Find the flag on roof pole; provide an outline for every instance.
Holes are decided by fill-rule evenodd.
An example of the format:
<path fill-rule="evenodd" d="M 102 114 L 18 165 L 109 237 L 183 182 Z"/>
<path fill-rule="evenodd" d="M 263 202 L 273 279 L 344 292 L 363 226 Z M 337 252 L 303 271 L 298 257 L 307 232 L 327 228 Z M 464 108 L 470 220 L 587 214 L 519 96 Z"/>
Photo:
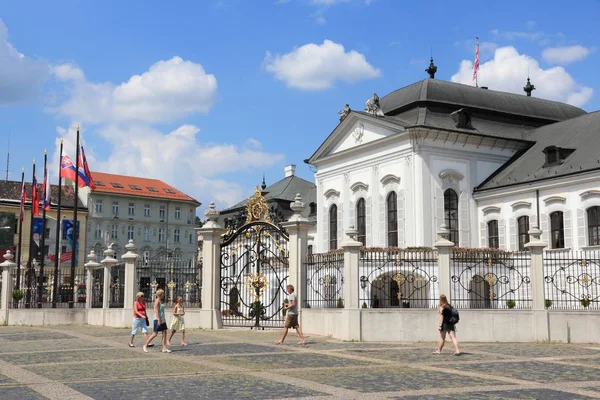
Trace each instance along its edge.
<path fill-rule="evenodd" d="M 46 211 L 50 210 L 51 202 L 50 185 L 50 181 L 48 175 L 48 169 L 46 161 L 45 163 L 44 175 L 43 184 L 43 209 Z"/>
<path fill-rule="evenodd" d="M 476 88 L 478 85 L 477 78 L 479 67 L 479 44 L 478 37 L 476 37 L 476 41 L 475 58 L 473 73 L 473 79 L 475 82 L 476 84 Z"/>
<path fill-rule="evenodd" d="M 37 217 L 39 216 L 39 197 L 36 176 L 35 178 L 35 174 L 32 179 L 32 204 L 31 208 L 32 212 L 32 216 Z M 35 170 L 35 162 L 34 164 L 34 172 Z"/>
<path fill-rule="evenodd" d="M 87 182 L 86 186 L 89 186 L 91 190 L 95 190 L 96 188 L 87 162 L 83 146 L 81 146 L 80 154 L 81 158 L 80 163 L 80 178 L 85 181 Z"/>

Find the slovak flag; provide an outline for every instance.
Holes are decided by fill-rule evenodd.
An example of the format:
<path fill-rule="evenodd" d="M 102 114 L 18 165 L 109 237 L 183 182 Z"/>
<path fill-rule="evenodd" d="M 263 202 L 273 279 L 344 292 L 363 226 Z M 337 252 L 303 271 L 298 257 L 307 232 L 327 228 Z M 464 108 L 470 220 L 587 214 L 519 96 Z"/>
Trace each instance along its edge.
<path fill-rule="evenodd" d="M 76 168 L 75 164 L 68 155 L 64 155 L 61 161 L 61 177 L 69 179 L 74 182 L 76 177 Z M 91 178 L 85 171 L 86 167 L 80 166 L 78 173 L 79 178 L 78 185 L 80 188 L 87 187 L 94 189 L 95 187 Z M 84 157 L 80 157 L 80 161 L 85 159 Z M 87 162 L 83 165 L 87 166 Z"/>
<path fill-rule="evenodd" d="M 47 166 L 44 171 L 43 190 L 43 209 L 47 211 L 49 211 L 51 207 L 51 195 L 50 190 L 51 192 L 50 183 L 48 177 L 48 171 Z"/>
<path fill-rule="evenodd" d="M 20 222 L 23 222 L 24 218 L 24 213 L 26 198 L 27 198 L 26 193 L 24 181 L 22 183 L 21 197 L 20 210 L 20 214 L 19 218 Z"/>
<path fill-rule="evenodd" d="M 87 162 L 83 146 L 81 146 L 80 151 L 80 178 L 87 179 L 88 184 L 86 185 L 90 187 L 90 189 L 95 190 L 96 188 Z"/>
<path fill-rule="evenodd" d="M 37 184 L 37 180 L 35 176 L 33 177 L 32 188 L 32 215 L 35 217 L 39 216 L 39 198 Z"/>

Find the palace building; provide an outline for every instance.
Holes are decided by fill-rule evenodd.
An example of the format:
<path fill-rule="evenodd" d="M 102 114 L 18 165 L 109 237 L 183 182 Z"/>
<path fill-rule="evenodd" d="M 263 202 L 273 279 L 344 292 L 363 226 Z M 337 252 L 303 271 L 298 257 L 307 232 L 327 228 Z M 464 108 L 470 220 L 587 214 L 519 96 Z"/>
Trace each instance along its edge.
<path fill-rule="evenodd" d="M 591 249 L 600 244 L 600 112 L 589 113 L 574 106 L 530 96 L 534 86 L 528 81 L 521 95 L 440 80 L 432 77 L 399 89 L 380 98 L 375 94 L 367 103 L 365 111 L 356 111 L 347 106 L 340 113 L 340 122 L 306 162 L 316 168 L 317 231 L 315 241 L 315 253 L 339 248 L 349 227 L 358 229 L 358 240 L 370 247 L 396 247 L 433 246 L 442 224 L 449 230 L 451 240 L 459 247 L 486 247 L 520 251 L 529 240 L 529 230 L 537 225 L 550 249 Z"/>

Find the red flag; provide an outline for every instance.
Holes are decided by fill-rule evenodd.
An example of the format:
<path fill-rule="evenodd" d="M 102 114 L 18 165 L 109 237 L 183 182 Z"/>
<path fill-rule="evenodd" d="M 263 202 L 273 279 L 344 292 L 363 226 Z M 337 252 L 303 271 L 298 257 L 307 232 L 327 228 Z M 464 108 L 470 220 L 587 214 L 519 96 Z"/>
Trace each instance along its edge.
<path fill-rule="evenodd" d="M 39 216 L 39 198 L 37 184 L 37 180 L 34 175 L 32 185 L 32 215 L 35 217 Z"/>
<path fill-rule="evenodd" d="M 84 178 L 83 179 L 87 186 L 89 186 L 91 190 L 95 190 L 96 188 L 87 162 L 83 146 L 81 146 L 80 149 L 80 168 L 83 168 L 83 171 L 81 171 L 80 172 L 80 178 Z M 83 172 L 83 176 L 82 177 L 82 172 Z"/>
<path fill-rule="evenodd" d="M 60 257 L 60 262 L 63 263 L 67 261 L 71 260 L 72 253 L 70 252 L 64 252 L 66 253 L 62 253 Z"/>
<path fill-rule="evenodd" d="M 27 198 L 26 193 L 24 181 L 22 183 L 21 197 L 20 210 L 20 214 L 19 218 L 20 222 L 23 222 L 24 217 L 24 213 L 26 198 Z"/>
<path fill-rule="evenodd" d="M 477 79 L 477 75 L 479 68 L 479 45 L 478 38 L 476 38 L 476 52 L 474 66 L 473 74 L 473 78 L 471 79 L 475 80 Z"/>
<path fill-rule="evenodd" d="M 50 185 L 50 184 L 48 176 L 48 170 L 47 165 L 44 171 L 44 178 L 42 187 L 43 193 L 43 209 L 49 212 L 51 204 Z"/>

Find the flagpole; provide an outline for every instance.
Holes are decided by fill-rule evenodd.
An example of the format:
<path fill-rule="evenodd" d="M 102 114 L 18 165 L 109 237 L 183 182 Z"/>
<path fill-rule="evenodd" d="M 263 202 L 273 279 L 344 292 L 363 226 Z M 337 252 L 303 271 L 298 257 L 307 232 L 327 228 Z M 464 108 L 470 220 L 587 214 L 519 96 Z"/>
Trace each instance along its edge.
<path fill-rule="evenodd" d="M 20 217 L 19 226 L 19 234 L 18 238 L 17 257 L 16 256 L 17 263 L 17 270 L 16 285 L 16 289 L 20 289 L 21 267 L 21 256 L 22 230 L 23 218 Z M 21 191 L 21 201 L 23 201 L 22 196 L 23 196 L 24 174 L 24 168 L 22 168 Z M 24 211 L 23 216 L 24 218 Z"/>
<path fill-rule="evenodd" d="M 40 242 L 41 244 L 40 248 L 42 253 L 41 260 L 39 275 L 38 286 L 38 294 L 37 307 L 42 308 L 43 297 L 44 275 L 44 264 L 46 255 L 45 252 L 45 243 L 46 221 L 46 213 L 45 200 L 47 196 L 47 187 L 48 189 L 47 181 L 49 177 L 47 175 L 47 151 L 48 150 L 44 149 L 44 169 L 43 192 L 43 198 L 42 227 L 42 233 Z"/>
<path fill-rule="evenodd" d="M 31 304 L 31 297 L 32 273 L 35 274 L 35 272 L 33 269 L 33 241 L 34 219 L 34 213 L 35 201 L 36 201 L 34 193 L 37 189 L 35 179 L 36 164 L 34 158 L 33 163 L 32 181 L 31 198 L 31 214 L 30 223 L 29 246 L 29 256 L 27 266 L 27 292 L 25 308 L 30 308 Z"/>
<path fill-rule="evenodd" d="M 62 236 L 60 233 L 61 229 L 61 208 L 62 188 L 62 184 L 61 165 L 63 153 L 63 140 L 61 137 L 60 144 L 59 169 L 58 194 L 57 204 L 58 204 L 56 223 L 56 240 L 55 249 L 54 272 L 53 279 L 52 302 L 52 308 L 56 308 L 58 287 L 58 273 L 60 261 L 59 253 Z"/>
<path fill-rule="evenodd" d="M 70 295 L 69 308 L 73 308 L 75 297 L 74 293 L 75 289 L 75 263 L 77 255 L 77 250 L 78 232 L 77 225 L 78 221 L 77 217 L 78 201 L 79 169 L 80 165 L 79 161 L 80 157 L 80 138 L 79 125 L 77 125 L 76 142 L 75 181 L 75 197 L 74 202 L 73 225 L 72 239 L 71 258 L 71 272 L 70 281 L 71 291 Z"/>

